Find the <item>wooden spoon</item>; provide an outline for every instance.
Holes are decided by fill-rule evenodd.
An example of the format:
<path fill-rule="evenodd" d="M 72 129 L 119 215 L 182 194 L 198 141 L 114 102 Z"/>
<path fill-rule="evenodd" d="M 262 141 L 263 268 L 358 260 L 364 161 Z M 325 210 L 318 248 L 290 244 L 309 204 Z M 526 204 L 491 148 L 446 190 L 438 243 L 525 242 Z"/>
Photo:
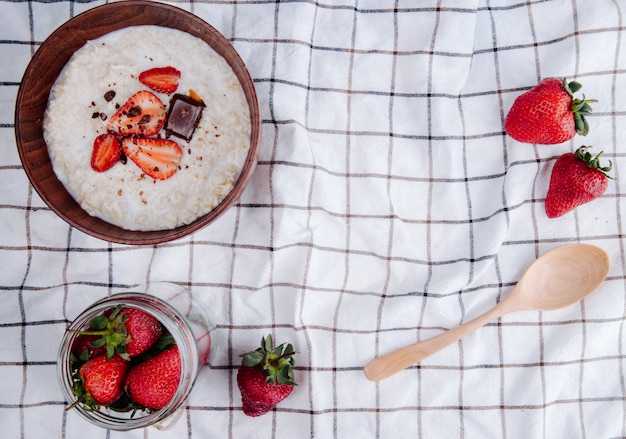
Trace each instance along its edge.
<path fill-rule="evenodd" d="M 575 244 L 556 248 L 541 256 L 529 267 L 508 297 L 490 310 L 476 318 L 432 338 L 408 346 L 374 359 L 363 368 L 367 378 L 373 381 L 386 378 L 456 342 L 477 329 L 509 312 L 521 310 L 555 310 L 575 303 L 581 300 L 597 288 L 607 276 L 610 267 L 609 256 L 601 249 L 589 244 Z"/>

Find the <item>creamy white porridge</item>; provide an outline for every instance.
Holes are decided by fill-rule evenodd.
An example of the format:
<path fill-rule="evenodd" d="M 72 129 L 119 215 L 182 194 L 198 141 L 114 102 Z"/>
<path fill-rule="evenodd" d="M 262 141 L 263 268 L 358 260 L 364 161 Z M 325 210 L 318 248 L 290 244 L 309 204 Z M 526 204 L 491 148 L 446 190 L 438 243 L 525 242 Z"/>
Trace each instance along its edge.
<path fill-rule="evenodd" d="M 243 167 L 250 147 L 250 113 L 242 88 L 230 66 L 205 42 L 184 32 L 157 26 L 138 26 L 119 30 L 87 43 L 72 56 L 52 88 L 44 119 L 43 131 L 54 171 L 67 190 L 88 213 L 128 230 L 164 230 L 187 224 L 215 208 L 231 190 Z M 124 164 L 120 162 L 105 172 L 96 172 L 89 166 L 95 137 L 106 132 L 107 121 L 128 98 L 140 90 L 150 90 L 137 79 L 142 70 L 172 65 L 182 73 L 176 93 L 188 94 L 191 89 L 207 104 L 190 142 L 172 136 L 184 152 L 178 172 L 166 180 L 155 180 L 147 176 L 129 160 Z M 171 96 L 152 91 L 168 108 Z M 108 102 L 104 96 L 112 89 L 116 96 Z"/>

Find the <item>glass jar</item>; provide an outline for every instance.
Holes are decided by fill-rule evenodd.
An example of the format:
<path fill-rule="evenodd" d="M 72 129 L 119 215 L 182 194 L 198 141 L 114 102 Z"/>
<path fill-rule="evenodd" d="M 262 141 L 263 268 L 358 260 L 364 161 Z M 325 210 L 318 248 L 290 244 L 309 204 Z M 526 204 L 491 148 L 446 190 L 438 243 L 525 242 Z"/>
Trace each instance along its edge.
<path fill-rule="evenodd" d="M 195 382 L 200 368 L 203 364 L 208 363 L 211 350 L 211 333 L 214 328 L 207 306 L 185 288 L 171 283 L 158 282 L 137 288 L 136 291 L 113 294 L 94 303 L 81 313 L 68 327 L 62 339 L 58 356 L 57 370 L 59 382 L 65 398 L 71 404 L 76 401 L 72 388 L 72 378 L 70 358 L 71 348 L 78 335 L 69 330 L 86 330 L 91 320 L 105 311 L 120 305 L 139 309 L 155 317 L 172 336 L 179 349 L 181 361 L 181 378 L 177 389 L 171 401 L 162 409 L 149 412 L 138 411 L 131 418 L 131 413 L 118 412 L 102 407 L 96 411 L 78 404 L 71 409 L 92 423 L 101 427 L 114 430 L 128 430 L 150 426 L 165 430 L 176 421 L 183 409 Z"/>

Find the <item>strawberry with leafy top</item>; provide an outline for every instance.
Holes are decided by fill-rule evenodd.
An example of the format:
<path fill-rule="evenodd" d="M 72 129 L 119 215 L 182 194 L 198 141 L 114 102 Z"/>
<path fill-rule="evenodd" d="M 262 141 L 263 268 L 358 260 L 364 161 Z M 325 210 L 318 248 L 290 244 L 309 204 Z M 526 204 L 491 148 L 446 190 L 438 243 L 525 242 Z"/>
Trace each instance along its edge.
<path fill-rule="evenodd" d="M 141 90 L 130 97 L 118 110 L 110 119 L 106 127 L 107 131 L 112 134 L 120 136 L 127 136 L 131 135 L 142 136 L 152 136 L 157 134 L 162 128 L 165 122 L 166 116 L 166 111 L 165 107 L 159 98 L 151 92 L 145 90 Z"/>
<path fill-rule="evenodd" d="M 158 92 L 169 94 L 173 93 L 178 87 L 179 81 L 182 73 L 175 68 L 170 66 L 165 67 L 157 67 L 142 72 L 138 78 L 141 83 Z"/>
<path fill-rule="evenodd" d="M 183 152 L 179 145 L 173 140 L 157 138 L 151 138 L 129 137 L 122 140 L 122 149 L 126 156 L 130 159 L 147 175 L 156 180 L 164 180 L 170 178 L 178 170 L 183 154 Z"/>
<path fill-rule="evenodd" d="M 121 159 L 121 143 L 117 137 L 110 133 L 106 133 L 98 136 L 94 141 L 90 163 L 93 170 L 97 172 L 105 172 L 114 166 Z"/>
<path fill-rule="evenodd" d="M 120 312 L 127 316 L 124 324 L 127 330 L 130 335 L 130 339 L 126 345 L 126 353 L 131 357 L 135 357 L 140 355 L 145 352 L 156 343 L 163 333 L 163 327 L 159 321 L 151 315 L 139 309 L 127 307 L 122 309 Z"/>
<path fill-rule="evenodd" d="M 573 153 L 566 153 L 558 158 L 552 170 L 550 182 L 545 202 L 545 210 L 548 217 L 553 218 L 559 217 L 581 205 L 589 202 L 601 196 L 607 188 L 608 184 L 607 178 L 611 178 L 608 174 L 612 168 L 612 161 L 608 166 L 602 167 L 599 160 L 602 152 L 594 157 L 587 150 L 588 146 L 582 146 Z"/>
<path fill-rule="evenodd" d="M 178 387 L 181 376 L 181 361 L 178 346 L 174 345 L 166 350 L 151 358 L 132 367 L 128 373 L 125 382 L 125 387 L 128 394 L 133 401 L 147 408 L 157 410 L 166 406 L 172 399 Z"/>
<path fill-rule="evenodd" d="M 117 401 L 122 395 L 124 391 L 123 385 L 130 363 L 118 355 L 114 355 L 111 359 L 107 359 L 106 355 L 100 355 L 88 361 L 81 366 L 79 370 L 80 381 L 75 382 L 73 389 L 74 393 L 77 397 L 77 403 L 81 402 L 94 409 L 101 405 L 106 406 L 110 405 Z"/>
<path fill-rule="evenodd" d="M 242 397 L 243 411 L 246 415 L 254 417 L 267 413 L 275 407 L 281 401 L 290 395 L 296 385 L 294 380 L 293 367 L 295 363 L 293 356 L 295 352 L 291 344 L 282 344 L 274 349 L 272 335 L 268 336 L 261 339 L 261 347 L 253 351 L 242 354 L 242 365 L 238 368 L 237 381 Z"/>
<path fill-rule="evenodd" d="M 88 342 L 91 349 L 105 348 L 109 359 L 117 355 L 127 360 L 143 353 L 153 346 L 163 333 L 163 327 L 155 317 L 139 309 L 119 305 L 115 308 L 93 318 L 89 323 L 89 328 L 84 331 L 71 331 L 78 334 L 77 341 L 82 337 L 96 337 Z"/>
<path fill-rule="evenodd" d="M 505 131 L 514 139 L 524 143 L 545 144 L 557 144 L 572 139 L 577 133 L 584 136 L 588 134 L 589 127 L 586 117 L 593 111 L 589 104 L 597 100 L 586 100 L 584 94 L 582 99 L 575 98 L 574 93 L 581 89 L 582 85 L 574 81 L 568 83 L 566 79 L 549 78 L 542 81 L 531 89 L 516 98 L 505 120 Z"/>

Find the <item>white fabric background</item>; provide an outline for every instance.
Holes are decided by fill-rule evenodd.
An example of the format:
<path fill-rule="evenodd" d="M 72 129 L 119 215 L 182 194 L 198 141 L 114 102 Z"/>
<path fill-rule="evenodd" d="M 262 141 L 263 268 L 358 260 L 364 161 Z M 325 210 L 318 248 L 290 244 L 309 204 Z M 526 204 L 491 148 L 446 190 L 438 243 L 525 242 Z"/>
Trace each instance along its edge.
<path fill-rule="evenodd" d="M 476 438 L 626 438 L 625 244 L 622 224 L 624 187 L 619 178 L 624 158 L 626 104 L 625 5 L 622 0 L 561 0 L 521 2 L 508 0 L 436 1 L 350 0 L 322 1 L 183 1 L 172 3 L 203 18 L 226 36 L 245 60 L 257 89 L 264 124 L 258 170 L 238 203 L 212 225 L 186 238 L 158 246 L 135 247 L 105 243 L 69 227 L 38 198 L 23 171 L 15 145 L 13 111 L 20 80 L 32 54 L 54 29 L 76 14 L 102 3 L 4 1 L 0 1 L 0 376 L 0 424 L 5 438 L 117 438 L 306 438 Z M 146 430 L 122 434 L 94 428 L 66 408 L 56 381 L 56 351 L 65 327 L 82 309 L 101 297 L 158 279 L 188 286 L 210 303 L 217 328 L 211 365 L 203 369 L 183 417 L 171 431 Z M 613 265 L 607 281 L 583 303 L 550 313 L 526 312 L 508 315 L 416 366 L 377 384 L 366 380 L 361 369 L 372 357 L 437 334 L 476 316 L 504 298 L 528 265 L 548 249 L 575 242 L 595 244 L 608 252 Z M 515 97 L 548 76 L 580 80 L 587 97 L 596 98 L 589 136 L 554 146 L 521 145 L 503 133 L 503 120 Z M 267 332 L 298 347 L 296 375 L 301 385 L 270 414 L 254 419 L 243 415 L 235 377 L 240 353 L 253 349 Z M 603 197 L 561 218 L 548 220 L 543 204 L 554 159 L 583 144 L 592 145 L 615 163 L 614 177 Z"/>

